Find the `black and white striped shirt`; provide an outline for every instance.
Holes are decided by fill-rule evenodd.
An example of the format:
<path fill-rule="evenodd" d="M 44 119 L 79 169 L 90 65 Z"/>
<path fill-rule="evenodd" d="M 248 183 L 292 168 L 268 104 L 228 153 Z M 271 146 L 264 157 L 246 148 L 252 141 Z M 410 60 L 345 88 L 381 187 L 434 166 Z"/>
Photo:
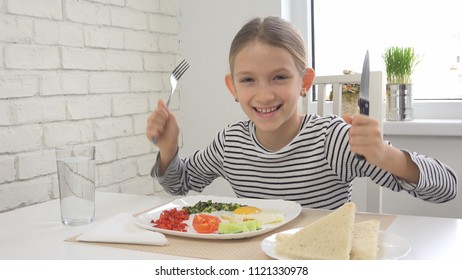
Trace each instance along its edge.
<path fill-rule="evenodd" d="M 156 176 L 157 163 L 151 173 L 169 194 L 184 195 L 190 190 L 200 192 L 215 179 L 220 176 L 227 180 L 238 197 L 266 199 L 282 199 L 299 202 L 303 207 L 335 209 L 350 200 L 352 192 L 352 180 L 356 177 L 369 177 L 377 184 L 395 191 L 405 191 L 423 200 L 440 203 L 453 199 L 457 193 L 457 179 L 453 170 L 436 159 L 408 152 L 421 171 L 418 185 L 410 184 L 377 167 L 357 158 L 350 150 L 348 142 L 348 133 L 350 126 L 336 116 L 322 117 L 315 115 L 304 115 L 299 134 L 287 146 L 276 152 L 269 151 L 260 145 L 256 137 L 254 123 L 250 121 L 242 121 L 231 125 L 217 134 L 212 143 L 203 150 L 196 151 L 193 156 L 183 159 L 177 156 L 173 160 L 162 177 Z"/>

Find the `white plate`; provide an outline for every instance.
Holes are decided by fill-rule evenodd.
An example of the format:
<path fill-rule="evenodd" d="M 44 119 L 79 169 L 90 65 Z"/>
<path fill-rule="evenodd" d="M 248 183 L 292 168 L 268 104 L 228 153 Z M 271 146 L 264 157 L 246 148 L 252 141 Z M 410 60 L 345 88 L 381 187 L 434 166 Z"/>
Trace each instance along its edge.
<path fill-rule="evenodd" d="M 406 240 L 401 237 L 391 233 L 383 231 L 379 231 L 378 236 L 378 240 L 379 250 L 377 256 L 377 260 L 393 260 L 402 258 L 408 254 L 411 250 L 410 245 Z M 286 260 L 289 258 L 279 255 L 273 251 L 276 244 L 276 237 L 277 233 L 274 234 L 264 239 L 261 243 L 261 249 L 269 256 L 275 259 Z M 297 228 L 289 230 L 282 232 L 289 234 L 293 234 L 302 228 Z"/>
<path fill-rule="evenodd" d="M 246 238 L 259 235 L 273 230 L 291 221 L 299 215 L 302 209 L 300 204 L 291 201 L 259 199 L 246 199 L 204 195 L 199 195 L 197 196 L 189 196 L 179 199 L 174 200 L 169 203 L 154 209 L 135 217 L 135 223 L 140 226 L 146 229 L 172 235 L 194 238 L 209 239 L 237 239 Z M 161 212 L 165 210 L 175 208 L 180 209 L 185 206 L 192 206 L 201 201 L 207 201 L 212 200 L 213 202 L 230 203 L 236 203 L 253 206 L 263 209 L 271 209 L 279 211 L 284 215 L 284 220 L 278 223 L 263 225 L 261 230 L 232 234 L 202 234 L 198 233 L 192 228 L 191 223 L 193 216 L 192 214 L 190 218 L 186 223 L 188 226 L 186 232 L 182 232 L 152 227 L 151 221 L 159 218 Z"/>

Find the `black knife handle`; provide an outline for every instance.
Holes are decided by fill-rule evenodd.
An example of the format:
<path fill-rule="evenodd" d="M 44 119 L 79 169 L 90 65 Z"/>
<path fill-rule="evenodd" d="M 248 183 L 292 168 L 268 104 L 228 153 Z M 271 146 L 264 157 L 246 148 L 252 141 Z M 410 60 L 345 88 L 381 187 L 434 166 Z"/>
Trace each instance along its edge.
<path fill-rule="evenodd" d="M 358 101 L 358 103 L 360 110 L 360 114 L 367 115 L 369 115 L 369 101 L 365 99 L 360 98 Z M 355 155 L 358 160 L 363 160 L 365 159 L 364 156 L 356 154 L 357 155 Z"/>
<path fill-rule="evenodd" d="M 360 114 L 367 115 L 369 115 L 369 101 L 365 99 L 360 98 L 358 101 L 358 103 L 360 110 Z"/>

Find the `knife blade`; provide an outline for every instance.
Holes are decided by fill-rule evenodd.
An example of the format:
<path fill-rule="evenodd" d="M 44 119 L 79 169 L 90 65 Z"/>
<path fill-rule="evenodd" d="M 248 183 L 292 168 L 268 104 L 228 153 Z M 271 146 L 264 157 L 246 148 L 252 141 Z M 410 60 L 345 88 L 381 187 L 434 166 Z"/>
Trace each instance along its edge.
<path fill-rule="evenodd" d="M 369 57 L 369 53 L 367 50 L 366 52 L 363 64 L 360 83 L 360 94 L 358 102 L 359 108 L 360 110 L 360 114 L 367 115 L 369 115 L 369 88 L 370 74 Z M 360 155 L 356 155 L 356 157 L 360 160 L 364 160 L 364 156 Z"/>
<path fill-rule="evenodd" d="M 369 87 L 370 75 L 369 56 L 369 52 L 367 51 L 364 59 L 362 73 L 361 72 L 360 91 L 360 96 L 358 102 L 358 103 L 360 110 L 360 114 L 367 115 L 369 115 Z"/>

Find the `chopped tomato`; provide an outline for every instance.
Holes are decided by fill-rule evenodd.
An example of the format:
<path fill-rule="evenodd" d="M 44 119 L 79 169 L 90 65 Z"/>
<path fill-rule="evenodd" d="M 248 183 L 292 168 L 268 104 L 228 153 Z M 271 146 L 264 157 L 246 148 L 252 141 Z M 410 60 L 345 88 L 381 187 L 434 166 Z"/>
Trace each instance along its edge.
<path fill-rule="evenodd" d="M 213 233 L 218 231 L 218 227 L 221 221 L 217 216 L 210 215 L 204 214 L 196 214 L 194 217 L 193 222 L 193 226 L 195 230 L 199 233 Z"/>
<path fill-rule="evenodd" d="M 154 227 L 170 230 L 185 232 L 188 225 L 182 221 L 189 219 L 189 213 L 185 210 L 179 210 L 174 208 L 169 210 L 165 210 L 161 212 L 159 219 L 150 221 Z"/>

